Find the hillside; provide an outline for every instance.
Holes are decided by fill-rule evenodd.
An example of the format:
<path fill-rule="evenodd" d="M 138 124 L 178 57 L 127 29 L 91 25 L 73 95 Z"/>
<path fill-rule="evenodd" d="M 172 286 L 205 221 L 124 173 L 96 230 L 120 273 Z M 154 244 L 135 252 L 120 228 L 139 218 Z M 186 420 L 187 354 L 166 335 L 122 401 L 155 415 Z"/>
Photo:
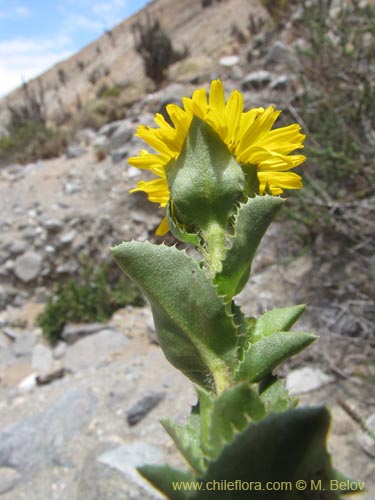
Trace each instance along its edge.
<path fill-rule="evenodd" d="M 249 12 L 256 18 L 268 16 L 258 0 L 226 0 L 213 3 L 209 8 L 203 8 L 200 0 L 153 0 L 143 10 L 120 23 L 111 30 L 70 58 L 56 65 L 39 76 L 45 92 L 45 99 L 49 115 L 58 119 L 62 112 L 74 112 L 77 107 L 77 102 L 84 103 L 95 97 L 100 86 L 120 83 L 126 87 L 126 100 L 130 103 L 140 98 L 150 85 L 144 77 L 141 57 L 134 51 L 134 39 L 131 26 L 138 21 L 144 24 L 147 15 L 151 20 L 159 19 L 164 29 L 169 35 L 177 49 L 187 47 L 191 56 L 183 62 L 183 68 L 178 71 L 182 78 L 189 79 L 189 74 L 204 70 L 202 77 L 216 71 L 219 57 L 232 52 L 233 38 L 231 31 L 234 25 L 246 32 Z M 6 104 L 15 105 L 22 97 L 19 89 L 0 100 L 0 124 L 4 125 L 6 118 Z M 64 75 L 67 83 L 62 84 L 60 75 Z M 30 88 L 35 88 L 36 80 L 30 82 Z"/>

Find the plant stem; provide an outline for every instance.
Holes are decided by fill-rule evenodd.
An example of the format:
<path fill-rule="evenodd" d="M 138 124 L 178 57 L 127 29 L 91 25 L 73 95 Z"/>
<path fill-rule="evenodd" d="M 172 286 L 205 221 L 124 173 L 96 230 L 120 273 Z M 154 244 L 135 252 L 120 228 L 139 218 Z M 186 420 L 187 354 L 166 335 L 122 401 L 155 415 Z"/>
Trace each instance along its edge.
<path fill-rule="evenodd" d="M 206 243 L 207 247 L 207 261 L 211 277 L 215 276 L 215 274 L 221 271 L 222 267 L 222 261 L 224 258 L 226 252 L 225 237 L 226 236 L 225 229 L 215 221 L 211 221 L 207 226 L 207 228 L 202 231 L 204 239 Z"/>

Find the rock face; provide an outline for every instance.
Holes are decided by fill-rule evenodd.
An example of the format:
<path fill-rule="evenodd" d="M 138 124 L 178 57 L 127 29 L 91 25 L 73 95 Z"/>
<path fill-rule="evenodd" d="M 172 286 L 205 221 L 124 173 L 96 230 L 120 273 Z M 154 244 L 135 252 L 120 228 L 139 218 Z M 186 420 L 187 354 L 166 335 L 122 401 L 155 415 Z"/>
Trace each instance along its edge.
<path fill-rule="evenodd" d="M 89 423 L 96 409 L 97 400 L 90 392 L 76 389 L 69 390 L 43 413 L 33 415 L 13 425 L 4 428 L 0 433 L 0 467 L 7 467 L 10 463 L 22 477 L 23 481 L 30 479 L 50 462 L 62 463 L 64 446 L 80 431 L 83 426 Z"/>

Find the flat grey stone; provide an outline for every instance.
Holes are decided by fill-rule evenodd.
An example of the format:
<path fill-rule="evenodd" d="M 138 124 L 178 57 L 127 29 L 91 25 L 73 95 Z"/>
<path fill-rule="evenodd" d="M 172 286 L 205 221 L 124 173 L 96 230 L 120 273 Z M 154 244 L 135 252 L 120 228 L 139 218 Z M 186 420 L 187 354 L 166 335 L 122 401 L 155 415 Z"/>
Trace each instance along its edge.
<path fill-rule="evenodd" d="M 141 441 L 136 441 L 125 445 L 123 445 L 102 454 L 98 457 L 98 462 L 121 472 L 130 483 L 134 483 L 156 498 L 165 498 L 150 486 L 137 472 L 136 467 L 145 464 L 162 464 L 166 459 L 165 455 L 161 449 Z"/>
<path fill-rule="evenodd" d="M 104 330 L 98 333 L 93 334 L 78 341 L 70 347 L 67 350 L 63 363 L 66 369 L 75 372 L 79 371 L 86 368 L 98 366 L 107 360 L 113 354 L 122 350 L 128 342 L 127 338 L 120 333 L 114 330 Z"/>
<path fill-rule="evenodd" d="M 128 142 L 131 140 L 134 134 L 134 127 L 127 119 L 119 125 L 110 137 L 108 143 L 110 150 L 121 148 Z"/>
<path fill-rule="evenodd" d="M 286 387 L 289 391 L 291 395 L 303 394 L 317 389 L 333 382 L 334 381 L 334 377 L 326 374 L 317 368 L 309 367 L 304 367 L 299 369 L 294 370 L 287 375 L 286 382 Z"/>
<path fill-rule="evenodd" d="M 65 325 L 63 330 L 61 334 L 62 339 L 68 344 L 73 344 L 79 339 L 106 329 L 110 329 L 109 325 L 102 323 L 83 323 L 81 324 L 69 324 Z"/>
<path fill-rule="evenodd" d="M 42 269 L 43 260 L 42 256 L 34 252 L 29 251 L 16 258 L 15 262 L 14 271 L 17 278 L 24 282 L 29 282 L 38 277 Z"/>
<path fill-rule="evenodd" d="M 10 464 L 20 472 L 22 482 L 30 479 L 48 465 L 58 465 L 62 460 L 61 454 L 70 440 L 89 424 L 95 412 L 97 405 L 97 399 L 88 391 L 81 389 L 69 389 L 45 411 L 35 414 L 13 425 L 7 427 L 0 432 L 0 467 L 6 467 Z"/>
<path fill-rule="evenodd" d="M 71 144 L 73 145 L 69 145 L 67 149 L 65 154 L 67 159 L 78 158 L 82 156 L 87 153 L 87 149 L 84 147 L 79 145 Z"/>

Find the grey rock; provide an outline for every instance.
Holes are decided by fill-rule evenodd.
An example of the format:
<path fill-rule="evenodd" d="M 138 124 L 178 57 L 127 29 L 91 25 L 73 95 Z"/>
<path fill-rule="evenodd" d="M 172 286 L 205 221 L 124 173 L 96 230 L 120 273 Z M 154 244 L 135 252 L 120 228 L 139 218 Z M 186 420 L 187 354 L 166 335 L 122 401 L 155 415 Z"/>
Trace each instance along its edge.
<path fill-rule="evenodd" d="M 24 282 L 29 282 L 38 277 L 42 269 L 43 260 L 42 256 L 34 252 L 29 251 L 16 258 L 15 263 L 14 271 L 18 279 Z"/>
<path fill-rule="evenodd" d="M 0 467 L 0 494 L 2 494 L 7 492 L 13 489 L 13 488 L 19 480 L 20 476 L 17 470 L 11 467 Z"/>
<path fill-rule="evenodd" d="M 45 228 L 46 228 L 48 232 L 55 233 L 60 231 L 63 229 L 64 225 L 62 221 L 56 218 L 52 218 L 45 220 L 45 222 L 43 224 Z"/>
<path fill-rule="evenodd" d="M 123 147 L 126 143 L 130 141 L 134 133 L 134 127 L 127 119 L 119 125 L 110 137 L 108 143 L 110 150 L 117 149 Z"/>
<path fill-rule="evenodd" d="M 26 241 L 22 240 L 17 240 L 13 242 L 12 242 L 8 249 L 11 255 L 18 255 L 23 253 L 27 250 L 28 244 Z"/>
<path fill-rule="evenodd" d="M 41 231 L 41 228 L 35 227 L 29 226 L 31 227 L 27 227 L 24 233 L 24 237 L 25 237 L 30 240 L 32 240 L 39 236 Z"/>
<path fill-rule="evenodd" d="M 263 70 L 260 70 L 248 73 L 242 81 L 242 90 L 256 89 L 257 90 L 265 87 L 271 82 L 272 75 L 269 71 Z"/>
<path fill-rule="evenodd" d="M 311 367 L 305 367 L 291 371 L 287 376 L 286 381 L 286 387 L 289 391 L 291 395 L 303 394 L 317 389 L 333 382 L 334 382 L 334 377 L 326 374 L 317 368 Z"/>
<path fill-rule="evenodd" d="M 83 323 L 81 324 L 69 324 L 65 325 L 61 335 L 62 339 L 68 344 L 73 344 L 79 339 L 106 329 L 110 329 L 110 325 L 105 324 L 101 323 Z"/>
<path fill-rule="evenodd" d="M 150 494 L 151 498 L 164 498 L 148 485 L 148 484 L 139 474 L 135 468 L 141 464 L 160 464 L 164 462 L 166 457 L 161 449 L 141 441 L 133 441 L 135 442 L 120 446 L 104 453 L 98 457 L 98 462 L 112 468 L 117 470 L 123 474 L 126 480 L 139 486 Z"/>
<path fill-rule="evenodd" d="M 79 371 L 86 368 L 98 366 L 107 361 L 110 356 L 122 350 L 128 342 L 127 338 L 117 331 L 111 330 L 104 330 L 98 333 L 93 334 L 78 341 L 67 350 L 63 363 L 66 369 L 75 372 Z"/>
<path fill-rule="evenodd" d="M 66 182 L 64 185 L 64 189 L 66 193 L 70 195 L 80 191 L 80 187 L 76 184 L 71 182 Z"/>
<path fill-rule="evenodd" d="M 62 463 L 62 453 L 68 442 L 81 431 L 83 427 L 88 425 L 92 418 L 97 406 L 97 400 L 89 391 L 81 389 L 69 389 L 46 410 L 31 416 L 17 423 L 6 428 L 0 432 L 0 467 L 12 464 L 20 473 L 23 481 L 30 479 L 47 466 L 52 464 L 57 465 Z"/>
<path fill-rule="evenodd" d="M 37 375 L 36 373 L 32 373 L 23 379 L 18 385 L 18 390 L 21 392 L 29 392 L 36 388 L 37 382 L 36 384 Z"/>
<path fill-rule="evenodd" d="M 39 387 L 41 385 L 45 385 L 49 384 L 54 381 L 62 378 L 65 374 L 65 369 L 63 368 L 59 368 L 54 370 L 47 373 L 41 374 L 36 377 L 36 383 Z"/>
<path fill-rule="evenodd" d="M 53 358 L 51 349 L 42 344 L 38 344 L 33 348 L 31 365 L 33 370 L 35 370 L 40 373 L 44 373 L 48 372 L 51 368 L 53 363 Z"/>
<path fill-rule="evenodd" d="M 67 245 L 72 243 L 75 238 L 77 234 L 77 230 L 73 229 L 69 231 L 65 233 L 64 233 L 60 236 L 59 241 L 62 245 Z"/>
<path fill-rule="evenodd" d="M 3 330 L 3 334 L 10 340 L 13 342 L 18 338 L 18 337 L 17 333 L 13 330 L 9 328 L 4 328 Z"/>
<path fill-rule="evenodd" d="M 265 65 L 286 64 L 291 64 L 295 62 L 295 56 L 290 48 L 281 41 L 276 41 L 270 48 L 265 58 Z"/>
<path fill-rule="evenodd" d="M 18 357 L 27 356 L 31 356 L 33 348 L 36 343 L 36 338 L 34 334 L 30 332 L 25 332 L 19 335 L 18 335 L 12 346 L 13 353 Z"/>
<path fill-rule="evenodd" d="M 270 84 L 270 88 L 273 90 L 285 90 L 287 87 L 289 83 L 289 78 L 285 75 L 280 75 L 274 78 L 273 78 Z"/>
<path fill-rule="evenodd" d="M 140 399 L 131 407 L 127 413 L 127 421 L 130 426 L 132 426 L 138 423 L 160 403 L 165 397 L 165 393 L 161 392 L 153 392 L 146 395 Z"/>
<path fill-rule="evenodd" d="M 60 359 L 64 357 L 67 349 L 67 345 L 65 342 L 59 341 L 53 350 L 53 355 L 54 359 Z"/>
<path fill-rule="evenodd" d="M 111 152 L 111 158 L 113 163 L 118 163 L 128 156 L 128 147 L 126 146 L 112 151 Z"/>
<path fill-rule="evenodd" d="M 359 443 L 364 451 L 371 457 L 375 458 L 375 412 L 366 419 L 365 424 L 367 428 L 370 432 L 365 432 L 367 431 L 362 430 L 357 434 L 357 438 Z"/>
<path fill-rule="evenodd" d="M 98 131 L 98 135 L 101 136 L 110 137 L 115 131 L 123 122 L 123 120 L 119 120 L 106 124 Z"/>
<path fill-rule="evenodd" d="M 87 149 L 86 148 L 76 144 L 72 144 L 68 146 L 68 147 L 65 154 L 67 159 L 78 158 L 86 154 L 87 153 Z"/>

